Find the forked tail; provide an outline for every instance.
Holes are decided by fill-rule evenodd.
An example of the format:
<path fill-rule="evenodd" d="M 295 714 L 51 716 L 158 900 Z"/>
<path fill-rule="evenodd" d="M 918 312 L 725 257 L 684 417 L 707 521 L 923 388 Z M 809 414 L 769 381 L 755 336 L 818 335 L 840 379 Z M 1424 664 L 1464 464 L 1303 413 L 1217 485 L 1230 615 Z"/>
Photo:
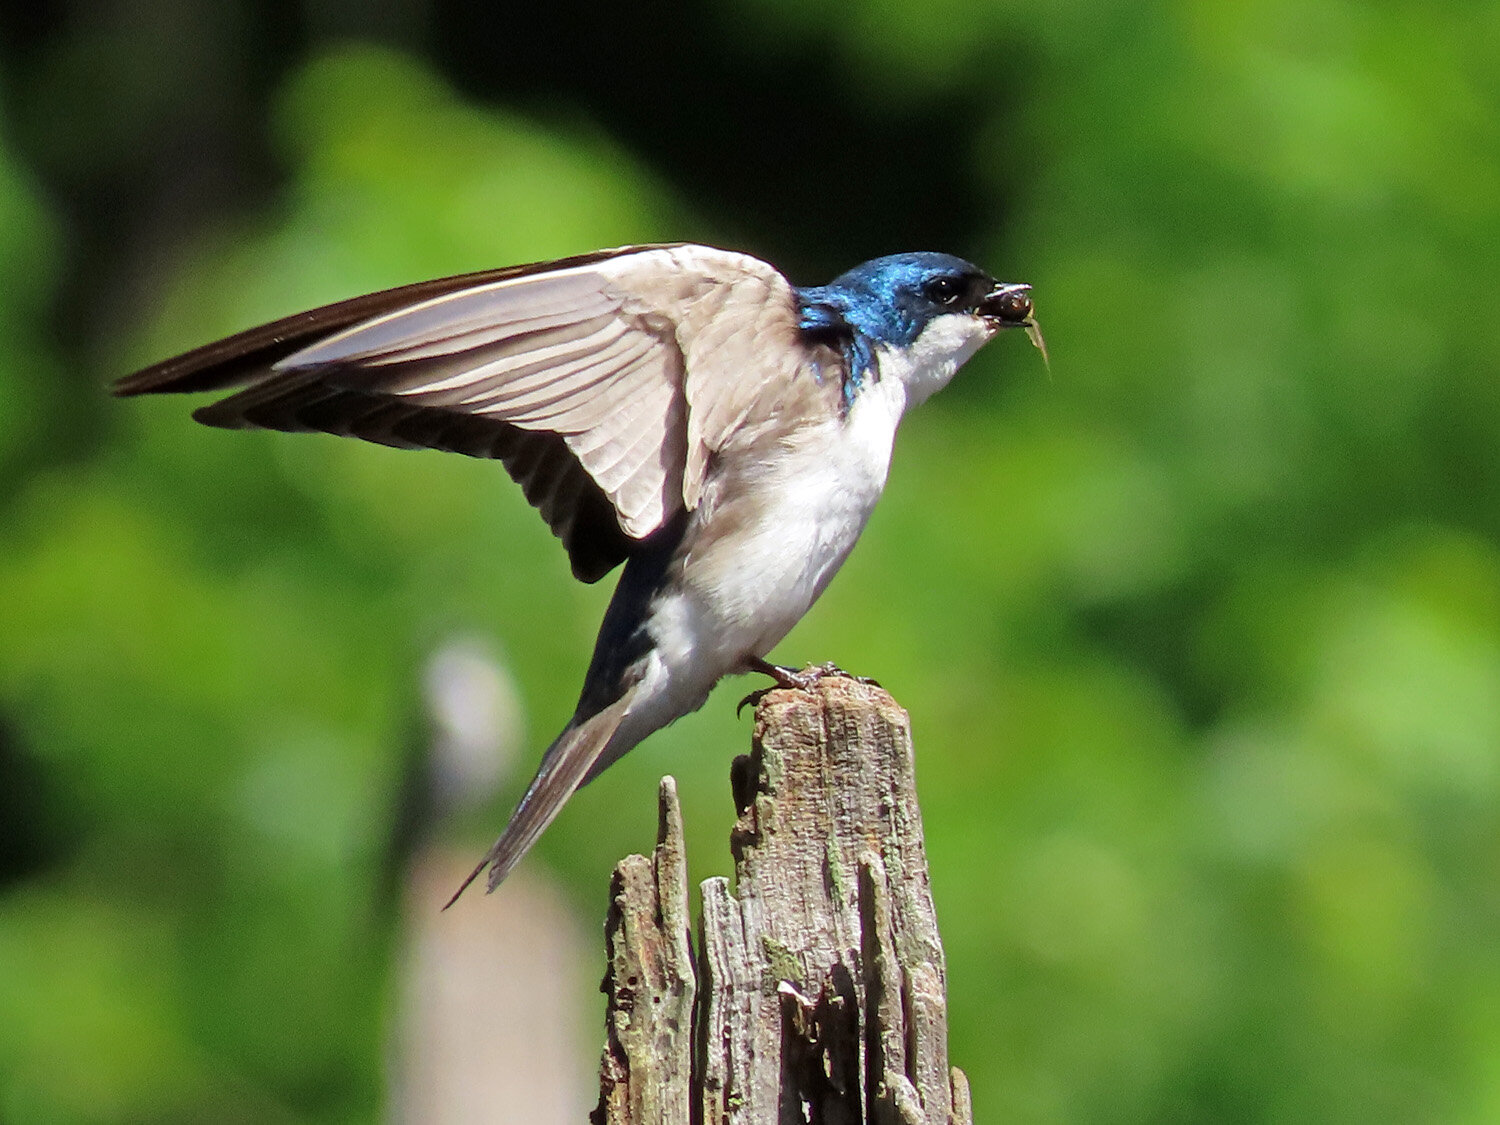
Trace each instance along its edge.
<path fill-rule="evenodd" d="M 538 770 L 499 838 L 444 906 L 446 911 L 488 865 L 487 891 L 492 891 L 506 878 L 543 833 L 609 746 L 636 693 L 632 687 L 618 700 L 580 723 L 570 724 L 546 751 Z"/>

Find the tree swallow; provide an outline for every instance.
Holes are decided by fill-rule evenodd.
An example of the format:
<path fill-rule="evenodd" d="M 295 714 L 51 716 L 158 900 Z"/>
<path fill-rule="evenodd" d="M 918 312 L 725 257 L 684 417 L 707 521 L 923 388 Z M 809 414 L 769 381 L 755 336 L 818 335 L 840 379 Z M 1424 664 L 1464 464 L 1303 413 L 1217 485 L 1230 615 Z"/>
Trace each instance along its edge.
<path fill-rule="evenodd" d="M 696 245 L 636 246 L 413 284 L 296 314 L 169 359 L 117 382 L 116 394 L 236 390 L 193 414 L 208 426 L 336 433 L 403 448 L 431 448 L 500 460 L 567 549 L 575 577 L 590 583 L 625 564 L 602 625 L 574 716 L 550 747 L 502 834 L 452 899 L 488 866 L 491 891 L 510 873 L 573 793 L 653 732 L 701 706 L 725 674 L 762 671 L 786 686 L 806 684 L 805 674 L 768 664 L 764 658 L 811 606 L 853 548 L 885 483 L 897 427 L 905 411 L 944 386 L 966 360 L 1003 328 L 1022 325 L 1041 348 L 1028 285 L 1000 283 L 971 263 L 941 253 L 905 253 L 865 262 L 825 286 L 800 288 L 753 256 Z"/>

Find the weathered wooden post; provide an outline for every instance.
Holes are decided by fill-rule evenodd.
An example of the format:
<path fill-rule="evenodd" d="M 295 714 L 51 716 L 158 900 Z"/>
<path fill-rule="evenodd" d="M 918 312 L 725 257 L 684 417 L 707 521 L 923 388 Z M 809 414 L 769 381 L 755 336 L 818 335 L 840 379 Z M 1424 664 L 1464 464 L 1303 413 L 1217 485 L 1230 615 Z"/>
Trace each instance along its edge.
<path fill-rule="evenodd" d="M 652 857 L 630 856 L 615 868 L 608 925 L 607 1032 L 595 1125 L 804 1125 L 874 1122 L 904 1125 L 967 1125 L 971 1120 L 967 1082 L 947 1060 L 945 967 L 931 894 L 916 793 L 908 716 L 884 690 L 841 677 L 823 679 L 811 692 L 770 691 L 757 708 L 752 753 L 735 761 L 732 778 L 739 817 L 731 838 L 736 880 L 705 880 L 696 950 L 691 939 L 680 812 L 672 779 L 661 782 L 658 844 Z"/>

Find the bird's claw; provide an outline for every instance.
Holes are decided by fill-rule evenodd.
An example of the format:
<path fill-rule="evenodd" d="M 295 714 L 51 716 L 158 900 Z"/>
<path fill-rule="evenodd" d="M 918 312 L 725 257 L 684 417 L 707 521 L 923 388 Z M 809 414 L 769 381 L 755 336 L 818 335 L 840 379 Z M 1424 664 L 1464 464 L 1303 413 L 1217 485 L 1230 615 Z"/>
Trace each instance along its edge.
<path fill-rule="evenodd" d="M 868 686 L 880 687 L 879 682 L 872 678 L 855 675 L 830 662 L 815 665 L 811 664 L 800 670 L 756 659 L 748 662 L 749 669 L 769 676 L 776 682 L 773 686 L 749 693 L 737 704 L 736 717 L 740 715 L 746 705 L 758 705 L 761 699 L 771 691 L 779 689 L 810 691 L 824 678 L 833 677 L 849 679 Z"/>
<path fill-rule="evenodd" d="M 765 695 L 778 688 L 773 686 L 767 688 L 759 689 L 748 694 L 739 701 L 736 708 L 736 718 L 740 717 L 745 706 L 758 706 Z"/>

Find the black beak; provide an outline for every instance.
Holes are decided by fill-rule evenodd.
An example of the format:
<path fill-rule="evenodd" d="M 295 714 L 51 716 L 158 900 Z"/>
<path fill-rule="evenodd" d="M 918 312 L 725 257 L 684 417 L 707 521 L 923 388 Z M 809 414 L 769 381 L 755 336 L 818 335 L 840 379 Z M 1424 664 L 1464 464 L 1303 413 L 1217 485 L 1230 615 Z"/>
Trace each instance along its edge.
<path fill-rule="evenodd" d="M 999 284 L 979 302 L 977 311 L 984 317 L 1003 327 L 1025 326 L 1031 321 L 1033 313 L 1030 286 L 1025 284 Z"/>

